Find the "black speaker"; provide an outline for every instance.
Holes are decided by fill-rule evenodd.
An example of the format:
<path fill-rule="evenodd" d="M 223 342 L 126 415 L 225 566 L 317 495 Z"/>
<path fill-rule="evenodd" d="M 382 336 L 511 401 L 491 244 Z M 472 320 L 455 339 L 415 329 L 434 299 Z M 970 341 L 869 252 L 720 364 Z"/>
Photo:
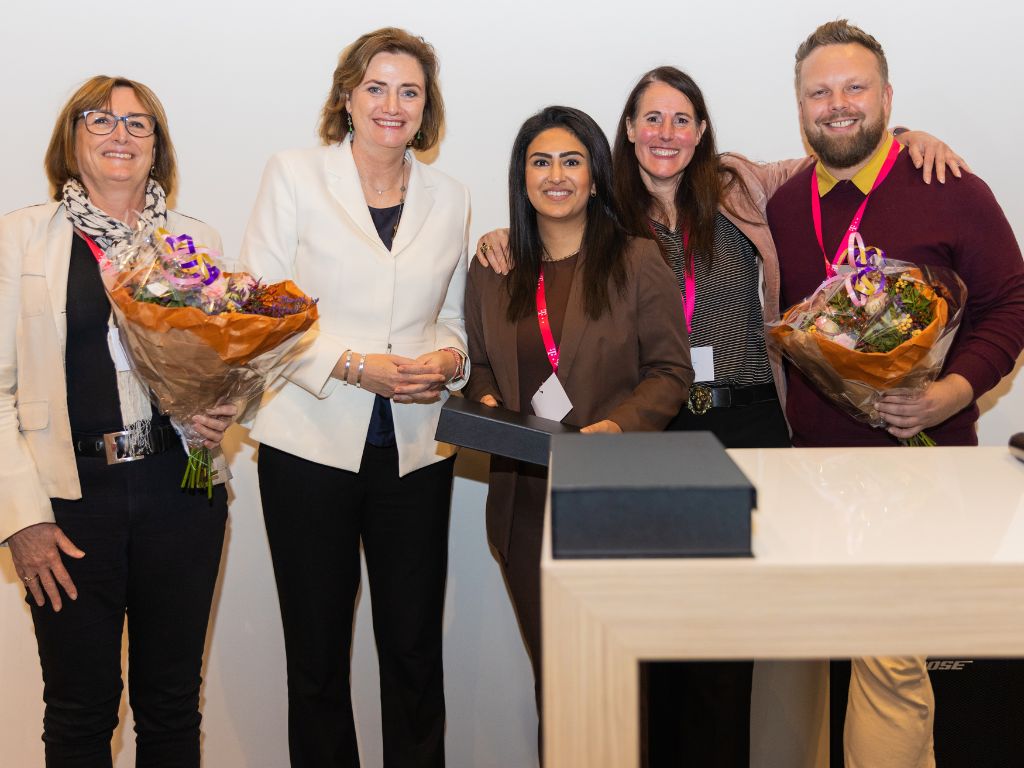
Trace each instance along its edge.
<path fill-rule="evenodd" d="M 937 766 L 941 768 L 1024 768 L 1024 660 L 993 659 L 929 658 L 928 668 L 935 696 L 934 746 Z M 849 661 L 833 661 L 830 665 L 830 728 L 831 768 L 843 768 L 842 738 L 850 674 Z"/>

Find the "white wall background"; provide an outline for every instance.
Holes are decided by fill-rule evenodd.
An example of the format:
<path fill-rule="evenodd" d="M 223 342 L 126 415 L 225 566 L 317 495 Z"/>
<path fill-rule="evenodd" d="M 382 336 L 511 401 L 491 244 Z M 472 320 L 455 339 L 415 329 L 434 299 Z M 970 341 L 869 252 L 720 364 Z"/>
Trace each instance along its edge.
<path fill-rule="evenodd" d="M 1020 4 L 915 0 L 770 4 L 749 2 L 633 4 L 526 0 L 513 4 L 460 0 L 439 4 L 395 0 L 387 4 L 292 0 L 286 3 L 184 0 L 114 6 L 46 0 L 30 3 L 8 0 L 0 11 L 0 94 L 0 213 L 43 200 L 48 194 L 41 161 L 56 113 L 75 87 L 92 73 L 123 74 L 151 85 L 167 107 L 180 161 L 179 209 L 214 224 L 223 235 L 228 258 L 235 255 L 266 157 L 280 149 L 314 143 L 317 117 L 340 49 L 364 31 L 393 23 L 430 39 L 440 54 L 449 125 L 434 164 L 470 186 L 474 202 L 473 237 L 506 221 L 505 173 L 511 140 L 524 117 L 549 102 L 577 106 L 591 113 L 611 135 L 625 94 L 642 71 L 665 62 L 684 68 L 703 86 L 721 146 L 762 160 L 802 155 L 792 84 L 792 55 L 798 43 L 821 21 L 846 15 L 878 37 L 887 48 L 895 94 L 893 122 L 929 129 L 952 144 L 993 188 L 1020 239 L 1024 234 L 1024 197 L 1016 129 L 1024 114 L 1019 94 L 1024 81 L 1024 62 L 1017 54 L 1024 13 Z M 469 454 L 460 461 L 453 512 L 446 636 L 449 766 L 518 768 L 533 765 L 535 728 L 529 670 L 483 529 L 483 463 Z M 205 693 L 206 766 L 277 768 L 287 765 L 283 651 L 273 583 L 256 490 L 253 447 L 241 428 L 229 440 L 235 475 L 230 531 L 209 645 Z M 5 551 L 0 554 L 0 765 L 22 768 L 42 766 L 40 682 L 30 618 Z M 760 766 L 810 765 L 816 747 L 804 724 L 809 697 L 788 704 L 773 681 L 813 686 L 807 670 L 761 667 L 754 740 Z M 367 766 L 381 765 L 375 665 L 366 598 L 360 604 L 354 662 L 357 712 Z M 983 400 L 982 443 L 999 444 L 1024 427 L 1024 376 L 1018 372 Z M 131 729 L 121 728 L 116 743 L 118 768 L 134 764 Z"/>

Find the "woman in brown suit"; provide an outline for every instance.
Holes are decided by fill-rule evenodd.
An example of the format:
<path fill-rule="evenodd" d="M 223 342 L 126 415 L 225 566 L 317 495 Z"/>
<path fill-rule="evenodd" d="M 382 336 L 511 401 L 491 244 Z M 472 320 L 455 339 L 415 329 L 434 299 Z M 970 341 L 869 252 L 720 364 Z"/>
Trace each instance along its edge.
<path fill-rule="evenodd" d="M 588 115 L 567 107 L 549 107 L 525 121 L 514 142 L 509 172 L 510 256 L 515 267 L 504 276 L 475 262 L 470 269 L 466 301 L 466 321 L 472 372 L 465 395 L 483 403 L 550 418 L 579 427 L 584 433 L 663 430 L 685 401 L 693 375 L 680 297 L 672 274 L 652 241 L 629 238 L 621 227 L 613 199 L 610 149 L 602 131 Z M 494 456 L 492 460 L 487 509 L 488 540 L 498 553 L 533 665 L 539 709 L 541 685 L 539 564 L 547 469 Z"/>

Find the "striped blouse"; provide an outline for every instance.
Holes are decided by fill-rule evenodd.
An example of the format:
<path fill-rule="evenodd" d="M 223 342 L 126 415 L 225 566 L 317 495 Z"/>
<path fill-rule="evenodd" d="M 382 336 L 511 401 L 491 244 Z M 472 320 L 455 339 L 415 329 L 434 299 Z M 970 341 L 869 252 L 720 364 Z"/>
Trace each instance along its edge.
<path fill-rule="evenodd" d="M 709 346 L 713 348 L 715 376 L 713 383 L 719 385 L 748 386 L 773 382 L 764 339 L 764 322 L 759 293 L 758 253 L 750 240 L 719 211 L 715 221 L 713 253 L 710 265 L 703 264 L 699 256 L 695 260 L 695 303 L 690 340 L 691 348 Z M 652 225 L 676 277 L 681 293 L 685 296 L 685 266 L 682 235 L 653 220 Z"/>

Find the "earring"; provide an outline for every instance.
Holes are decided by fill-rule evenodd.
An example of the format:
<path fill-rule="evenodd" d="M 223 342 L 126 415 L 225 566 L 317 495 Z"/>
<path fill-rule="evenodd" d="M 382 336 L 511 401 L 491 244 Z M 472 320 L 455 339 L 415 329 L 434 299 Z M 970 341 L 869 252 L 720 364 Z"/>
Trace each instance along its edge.
<path fill-rule="evenodd" d="M 354 134 L 354 128 L 351 116 L 352 114 L 346 113 L 348 131 L 349 135 Z"/>
<path fill-rule="evenodd" d="M 597 194 L 596 190 L 592 190 L 590 194 L 591 199 L 592 198 L 596 198 Z"/>
<path fill-rule="evenodd" d="M 422 131 L 418 130 L 415 137 L 415 141 L 418 142 L 422 140 L 423 136 Z"/>

